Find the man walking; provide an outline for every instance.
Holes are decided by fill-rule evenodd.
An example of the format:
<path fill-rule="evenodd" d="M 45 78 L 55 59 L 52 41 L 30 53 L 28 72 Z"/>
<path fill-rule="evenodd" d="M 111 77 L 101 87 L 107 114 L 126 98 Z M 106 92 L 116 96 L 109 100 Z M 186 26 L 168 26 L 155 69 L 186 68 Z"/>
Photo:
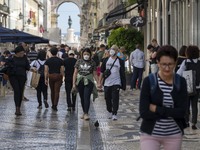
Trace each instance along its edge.
<path fill-rule="evenodd" d="M 133 68 L 133 75 L 131 81 L 131 90 L 136 89 L 136 83 L 138 79 L 138 83 L 137 87 L 139 90 L 141 85 L 142 79 L 142 77 L 145 66 L 145 55 L 143 51 L 142 51 L 140 46 L 138 43 L 136 46 L 136 49 L 131 53 L 130 58 L 130 63 L 132 64 Z"/>

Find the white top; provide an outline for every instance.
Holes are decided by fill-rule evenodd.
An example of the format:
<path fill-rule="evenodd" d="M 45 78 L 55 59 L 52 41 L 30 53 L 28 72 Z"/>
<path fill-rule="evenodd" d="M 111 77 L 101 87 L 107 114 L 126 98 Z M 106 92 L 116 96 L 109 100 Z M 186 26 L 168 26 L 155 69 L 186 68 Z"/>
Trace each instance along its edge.
<path fill-rule="evenodd" d="M 105 86 L 121 85 L 120 72 L 120 63 L 118 58 L 116 61 L 115 60 L 115 59 L 113 59 L 110 57 L 107 62 L 106 65 L 106 69 L 110 69 L 110 68 L 112 65 L 114 61 L 116 62 L 114 64 L 111 70 L 111 75 L 107 78 L 106 79 L 104 85 Z"/>
<path fill-rule="evenodd" d="M 46 60 L 43 60 L 43 61 L 39 59 L 37 60 L 32 61 L 30 65 L 32 67 L 30 68 L 35 67 L 37 68 L 37 71 L 40 67 L 40 64 L 43 65 L 44 64 Z M 38 60 L 40 63 L 39 65 Z"/>
<path fill-rule="evenodd" d="M 144 52 L 138 49 L 137 49 L 133 51 L 130 56 L 130 61 L 131 65 L 133 65 L 135 67 L 140 68 L 144 68 L 145 66 L 145 56 Z"/>

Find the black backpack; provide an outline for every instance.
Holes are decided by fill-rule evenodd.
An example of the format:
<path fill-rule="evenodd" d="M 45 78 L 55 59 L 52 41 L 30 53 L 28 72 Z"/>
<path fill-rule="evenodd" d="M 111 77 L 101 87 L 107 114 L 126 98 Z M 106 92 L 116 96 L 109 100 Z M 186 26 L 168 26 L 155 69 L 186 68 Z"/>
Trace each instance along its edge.
<path fill-rule="evenodd" d="M 43 65 L 38 61 L 37 61 L 40 65 L 39 70 L 38 68 L 38 73 L 42 76 L 40 77 L 44 77 L 44 63 Z"/>

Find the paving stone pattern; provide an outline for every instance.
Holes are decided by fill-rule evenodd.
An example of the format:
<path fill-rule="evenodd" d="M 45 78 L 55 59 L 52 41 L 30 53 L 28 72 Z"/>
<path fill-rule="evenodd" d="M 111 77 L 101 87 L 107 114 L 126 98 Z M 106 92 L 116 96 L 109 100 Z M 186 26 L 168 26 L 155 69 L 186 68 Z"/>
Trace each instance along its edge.
<path fill-rule="evenodd" d="M 90 121 L 85 121 L 79 118 L 82 114 L 82 109 L 78 98 L 77 108 L 75 112 L 67 112 L 67 107 L 64 86 L 62 86 L 59 104 L 58 108 L 58 112 L 54 112 L 51 108 L 45 109 L 44 107 L 40 110 L 37 109 L 37 105 L 36 90 L 29 88 L 26 89 L 25 94 L 30 100 L 22 103 L 22 116 L 18 117 L 14 115 L 15 110 L 12 92 L 7 93 L 6 97 L 0 97 L 0 150 L 73 150 L 139 150 L 139 127 L 141 122 L 135 120 L 138 116 L 139 90 L 135 91 L 120 91 L 120 104 L 118 114 L 118 121 L 113 121 L 108 118 L 108 114 L 106 110 L 105 101 L 103 97 L 103 93 L 99 93 L 99 98 L 94 102 L 91 101 L 90 114 Z M 182 149 L 185 150 L 200 150 L 200 130 L 193 131 L 189 127 L 185 132 Z M 94 127 L 94 123 L 97 119 L 100 125 L 98 129 Z M 199 122 L 197 127 L 200 127 Z M 51 107 L 50 100 L 49 103 Z"/>

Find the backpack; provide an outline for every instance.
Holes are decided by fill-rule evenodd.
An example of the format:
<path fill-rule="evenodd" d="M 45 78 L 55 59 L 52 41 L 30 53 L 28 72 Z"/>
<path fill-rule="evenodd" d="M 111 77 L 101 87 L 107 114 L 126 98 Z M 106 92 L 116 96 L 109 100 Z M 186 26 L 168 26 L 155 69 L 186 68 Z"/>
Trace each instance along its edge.
<path fill-rule="evenodd" d="M 157 84 L 157 78 L 155 73 L 152 73 L 149 75 L 150 87 L 151 85 L 150 90 L 151 95 L 152 95 L 156 92 Z M 180 75 L 176 74 L 175 73 L 175 77 L 174 86 L 178 89 L 176 90 L 180 91 Z"/>
<path fill-rule="evenodd" d="M 40 65 L 39 70 L 38 68 L 38 73 L 42 76 L 40 77 L 44 77 L 44 63 L 43 65 L 38 61 L 37 61 Z"/>

